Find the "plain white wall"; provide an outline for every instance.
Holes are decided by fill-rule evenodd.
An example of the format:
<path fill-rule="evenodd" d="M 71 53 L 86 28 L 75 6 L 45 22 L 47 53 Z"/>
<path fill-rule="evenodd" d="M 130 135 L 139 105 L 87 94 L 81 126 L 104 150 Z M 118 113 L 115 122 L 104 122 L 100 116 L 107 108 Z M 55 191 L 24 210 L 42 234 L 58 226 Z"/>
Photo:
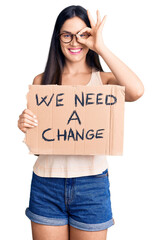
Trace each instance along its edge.
<path fill-rule="evenodd" d="M 100 10 L 101 16 L 107 15 L 107 20 L 104 27 L 103 36 L 106 44 L 109 49 L 137 74 L 144 84 L 145 90 L 143 97 L 134 102 L 125 102 L 124 156 L 117 157 L 107 156 L 109 166 L 111 198 L 113 214 L 116 224 L 108 230 L 108 239 L 114 240 L 119 239 L 131 240 L 142 239 L 162 239 L 161 224 L 162 209 L 161 205 L 162 201 L 161 186 L 162 181 L 161 144 L 162 129 L 161 104 L 161 89 L 162 85 L 161 62 L 162 50 L 161 46 L 162 38 L 160 34 L 162 20 L 160 6 L 160 1 L 136 0 L 137 1 L 121 0 L 79 1 L 67 1 L 63 0 L 57 1 L 30 1 L 11 0 L 2 3 L 0 16 L 1 32 L 0 57 L 1 71 L 1 92 L 0 96 L 1 122 L 1 171 L 0 178 L 1 196 L 0 200 L 1 224 L 1 235 L 5 239 L 22 239 L 27 240 L 32 239 L 29 219 L 25 215 L 25 209 L 28 207 L 32 169 L 37 157 L 29 154 L 27 146 L 23 143 L 24 135 L 17 127 L 17 122 L 20 114 L 26 107 L 26 95 L 28 91 L 28 86 L 36 75 L 44 71 L 55 21 L 57 16 L 62 9 L 72 4 L 81 5 L 91 11 L 92 16 L 96 19 L 96 9 Z M 105 71 L 110 71 L 108 67 L 101 59 Z"/>

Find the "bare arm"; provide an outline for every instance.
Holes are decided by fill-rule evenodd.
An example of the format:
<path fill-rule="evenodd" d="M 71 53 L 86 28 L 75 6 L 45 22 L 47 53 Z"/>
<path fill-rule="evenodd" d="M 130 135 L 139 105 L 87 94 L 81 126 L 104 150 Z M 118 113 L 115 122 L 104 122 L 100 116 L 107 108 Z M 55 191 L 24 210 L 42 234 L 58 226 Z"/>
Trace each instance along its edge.
<path fill-rule="evenodd" d="M 111 70 L 112 71 L 111 76 L 109 72 L 109 77 L 107 83 L 108 84 L 113 84 L 118 85 L 125 86 L 125 101 L 132 102 L 130 101 L 135 101 L 143 95 L 144 91 L 144 87 L 141 81 L 136 74 L 117 57 L 105 46 L 101 48 L 103 49 L 97 52 L 103 59 Z"/>

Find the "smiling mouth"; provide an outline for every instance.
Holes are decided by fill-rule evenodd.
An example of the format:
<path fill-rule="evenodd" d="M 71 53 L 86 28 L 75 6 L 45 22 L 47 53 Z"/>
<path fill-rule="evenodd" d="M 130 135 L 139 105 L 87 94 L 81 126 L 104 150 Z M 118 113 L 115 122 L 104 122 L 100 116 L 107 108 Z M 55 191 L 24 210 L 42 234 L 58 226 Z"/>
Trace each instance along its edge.
<path fill-rule="evenodd" d="M 75 48 L 71 49 L 73 48 L 68 48 L 69 52 L 72 54 L 79 54 L 82 50 L 82 48 Z"/>

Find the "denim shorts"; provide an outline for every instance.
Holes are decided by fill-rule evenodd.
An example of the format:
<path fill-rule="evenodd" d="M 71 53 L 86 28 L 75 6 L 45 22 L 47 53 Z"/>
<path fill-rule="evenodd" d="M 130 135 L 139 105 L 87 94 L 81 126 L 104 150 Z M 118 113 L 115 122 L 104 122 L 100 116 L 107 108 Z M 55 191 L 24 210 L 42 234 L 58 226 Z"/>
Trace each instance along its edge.
<path fill-rule="evenodd" d="M 25 212 L 26 216 L 32 221 L 39 224 L 60 226 L 68 224 L 76 228 L 87 231 L 98 231 L 106 229 L 110 227 L 115 224 L 112 214 L 110 194 L 109 185 L 110 187 L 108 168 L 100 174 L 88 176 L 68 178 L 48 177 L 41 177 L 37 175 L 33 172 L 32 177 L 30 195 L 29 206 Z"/>

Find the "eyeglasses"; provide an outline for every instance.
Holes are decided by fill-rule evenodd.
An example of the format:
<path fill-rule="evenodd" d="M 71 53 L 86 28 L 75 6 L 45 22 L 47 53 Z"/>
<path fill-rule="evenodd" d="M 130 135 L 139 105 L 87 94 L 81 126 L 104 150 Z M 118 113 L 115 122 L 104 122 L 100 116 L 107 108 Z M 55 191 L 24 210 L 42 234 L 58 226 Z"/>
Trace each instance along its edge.
<path fill-rule="evenodd" d="M 58 36 L 62 42 L 66 43 L 70 43 L 73 39 L 74 35 L 77 39 L 77 34 L 67 33 L 60 33 L 62 34 L 58 34 Z M 86 33 L 81 33 L 83 34 L 79 35 L 81 38 L 82 39 L 87 39 L 90 35 L 91 34 L 84 32 Z"/>

